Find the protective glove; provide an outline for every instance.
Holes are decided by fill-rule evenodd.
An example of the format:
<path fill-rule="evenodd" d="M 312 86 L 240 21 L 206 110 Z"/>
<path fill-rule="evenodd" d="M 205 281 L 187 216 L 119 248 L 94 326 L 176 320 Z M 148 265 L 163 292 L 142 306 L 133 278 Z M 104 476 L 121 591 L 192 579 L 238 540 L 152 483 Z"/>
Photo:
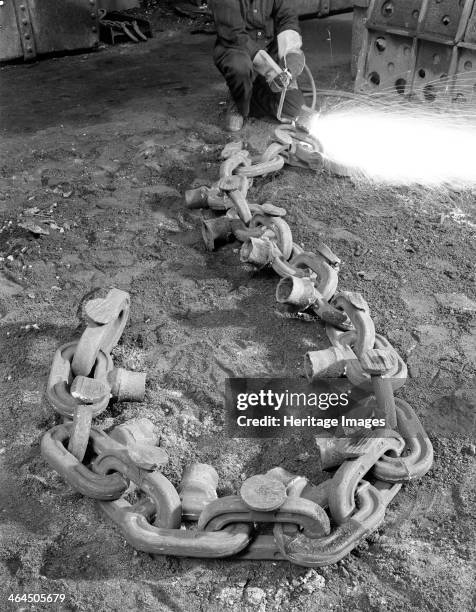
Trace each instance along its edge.
<path fill-rule="evenodd" d="M 278 46 L 278 55 L 280 59 L 281 65 L 289 71 L 293 79 L 296 79 L 303 71 L 305 64 L 305 56 L 301 49 L 302 45 L 302 39 L 300 34 L 294 30 L 284 30 L 278 34 L 277 38 Z"/>
<path fill-rule="evenodd" d="M 303 71 L 305 64 L 305 57 L 303 51 L 297 52 L 290 52 L 283 58 L 282 63 L 283 67 L 289 71 L 294 81 Z"/>
<path fill-rule="evenodd" d="M 253 60 L 253 66 L 256 72 L 265 78 L 272 91 L 279 92 L 289 84 L 285 80 L 285 75 L 282 69 L 265 50 L 260 50 L 255 56 Z"/>

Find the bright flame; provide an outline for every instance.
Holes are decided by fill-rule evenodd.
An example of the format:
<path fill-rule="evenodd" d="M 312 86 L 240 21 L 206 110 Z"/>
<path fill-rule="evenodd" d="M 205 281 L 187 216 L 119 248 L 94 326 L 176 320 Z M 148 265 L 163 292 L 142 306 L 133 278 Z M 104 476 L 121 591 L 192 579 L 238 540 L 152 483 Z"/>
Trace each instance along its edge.
<path fill-rule="evenodd" d="M 418 184 L 433 187 L 445 184 L 455 187 L 470 187 L 476 185 L 476 117 L 460 114 L 441 114 L 424 111 L 420 108 L 409 109 L 393 107 L 360 107 L 357 103 L 314 116 L 310 132 L 322 145 L 324 158 L 337 167 L 336 171 L 358 178 L 363 178 L 391 184 Z"/>

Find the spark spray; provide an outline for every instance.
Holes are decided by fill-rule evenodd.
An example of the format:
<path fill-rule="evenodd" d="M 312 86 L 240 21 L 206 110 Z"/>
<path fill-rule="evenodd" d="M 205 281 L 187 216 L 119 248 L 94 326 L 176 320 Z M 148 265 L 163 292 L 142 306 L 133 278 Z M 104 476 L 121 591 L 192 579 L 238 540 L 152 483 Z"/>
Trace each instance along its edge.
<path fill-rule="evenodd" d="M 320 113 L 315 113 L 308 120 L 308 131 L 319 143 L 323 158 L 329 167 L 357 179 L 364 179 L 386 184 L 403 185 L 418 184 L 434 188 L 443 185 L 458 188 L 472 187 L 476 185 L 476 164 L 474 160 L 476 145 L 476 115 L 453 112 L 444 113 L 416 106 L 405 107 L 365 105 L 355 102 Z"/>

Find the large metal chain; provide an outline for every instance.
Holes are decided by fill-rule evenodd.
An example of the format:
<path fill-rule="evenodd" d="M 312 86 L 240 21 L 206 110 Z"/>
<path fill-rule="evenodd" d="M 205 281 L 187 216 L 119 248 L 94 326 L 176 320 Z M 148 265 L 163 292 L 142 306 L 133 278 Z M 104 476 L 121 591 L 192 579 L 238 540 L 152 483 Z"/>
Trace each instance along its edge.
<path fill-rule="evenodd" d="M 308 252 L 294 242 L 284 209 L 268 202 L 259 205 L 246 200 L 254 177 L 280 171 L 285 163 L 310 167 L 319 163 L 319 151 L 311 139 L 287 126 L 276 129 L 274 140 L 262 155 L 254 159 L 239 143 L 228 143 L 221 154 L 220 178 L 214 185 L 188 191 L 184 196 L 188 208 L 208 207 L 224 215 L 202 221 L 202 233 L 206 248 L 212 252 L 220 242 L 235 239 L 241 242 L 240 260 L 259 266 L 271 266 L 280 277 L 275 299 L 296 312 L 318 316 L 325 324 L 331 348 L 305 354 L 305 373 L 310 382 L 327 377 L 346 376 L 351 384 L 372 394 L 358 404 L 364 413 L 385 418 L 388 427 L 347 438 L 315 438 L 323 470 L 338 468 L 332 477 L 315 487 L 304 477 L 276 468 L 245 480 L 238 495 L 217 498 L 218 475 L 212 466 L 197 463 L 186 467 L 178 491 L 159 471 L 168 461 L 167 453 L 158 446 L 154 426 L 148 419 L 134 419 L 112 429 L 108 434 L 93 426 L 91 420 L 107 408 L 111 395 L 122 401 L 143 400 L 146 375 L 114 368 L 110 352 L 117 343 L 127 322 L 130 304 L 129 294 L 113 288 L 105 298 L 85 304 L 87 326 L 80 340 L 60 347 L 54 357 L 47 387 L 47 397 L 51 405 L 66 420 L 43 435 L 41 447 L 43 457 L 73 489 L 98 501 L 103 513 L 113 521 L 133 548 L 149 553 L 196 557 L 287 560 L 303 566 L 316 567 L 338 562 L 383 522 L 387 507 L 406 481 L 423 476 L 433 464 L 432 445 L 411 405 L 393 394 L 407 379 L 407 366 L 386 338 L 376 333 L 368 304 L 360 294 L 337 290 L 340 260 L 327 245 L 319 243 L 316 253 Z M 139 500 L 131 505 L 123 496 L 133 482 Z M 254 526 L 272 523 L 273 535 L 259 534 Z M 194 529 L 182 529 L 182 521 L 198 523 Z"/>

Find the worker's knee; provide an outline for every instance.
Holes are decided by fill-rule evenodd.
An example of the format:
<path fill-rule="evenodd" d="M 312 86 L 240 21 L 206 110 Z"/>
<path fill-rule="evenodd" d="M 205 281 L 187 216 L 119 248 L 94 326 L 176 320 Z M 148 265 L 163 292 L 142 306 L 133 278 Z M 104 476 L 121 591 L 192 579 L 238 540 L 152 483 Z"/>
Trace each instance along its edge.
<path fill-rule="evenodd" d="M 239 81 L 250 80 L 252 76 L 252 66 L 250 58 L 243 54 L 238 56 L 233 57 L 229 63 L 228 63 L 226 72 L 230 77 Z"/>

